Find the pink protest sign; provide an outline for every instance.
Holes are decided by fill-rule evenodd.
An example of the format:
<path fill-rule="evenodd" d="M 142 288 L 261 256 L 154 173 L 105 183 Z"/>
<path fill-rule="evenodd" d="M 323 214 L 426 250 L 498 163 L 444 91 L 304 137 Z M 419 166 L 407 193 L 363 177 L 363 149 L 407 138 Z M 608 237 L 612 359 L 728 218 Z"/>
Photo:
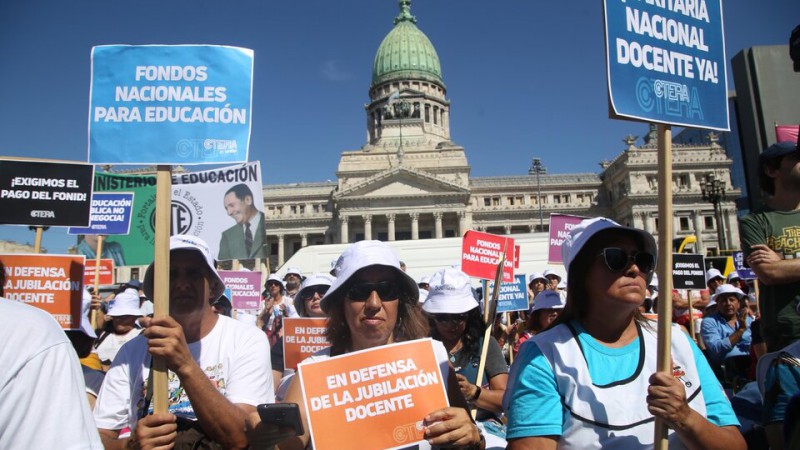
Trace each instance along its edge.
<path fill-rule="evenodd" d="M 561 251 L 561 247 L 565 239 L 573 227 L 581 222 L 586 217 L 558 214 L 550 214 L 549 239 L 549 247 L 548 262 L 552 264 L 563 263 Z"/>

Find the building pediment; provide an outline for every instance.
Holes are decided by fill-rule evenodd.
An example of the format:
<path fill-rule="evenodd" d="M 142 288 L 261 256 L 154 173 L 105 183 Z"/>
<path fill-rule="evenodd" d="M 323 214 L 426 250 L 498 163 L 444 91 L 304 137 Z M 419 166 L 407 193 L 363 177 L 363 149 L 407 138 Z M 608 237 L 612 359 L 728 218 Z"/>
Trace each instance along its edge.
<path fill-rule="evenodd" d="M 409 197 L 425 196 L 450 195 L 468 196 L 470 191 L 466 188 L 422 171 L 404 167 L 398 167 L 380 172 L 356 184 L 349 186 L 341 191 L 334 194 L 334 200 L 376 198 Z"/>

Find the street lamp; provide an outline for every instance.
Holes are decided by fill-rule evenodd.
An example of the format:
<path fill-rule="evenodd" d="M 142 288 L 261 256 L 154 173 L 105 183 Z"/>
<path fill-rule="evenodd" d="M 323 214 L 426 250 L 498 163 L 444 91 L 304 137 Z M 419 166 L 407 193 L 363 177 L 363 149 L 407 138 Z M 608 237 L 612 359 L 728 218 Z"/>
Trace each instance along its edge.
<path fill-rule="evenodd" d="M 725 233 L 721 210 L 719 203 L 725 200 L 725 182 L 716 178 L 715 173 L 708 173 L 704 182 L 701 183 L 702 200 L 712 203 L 714 209 L 715 219 L 717 224 L 718 242 L 720 252 L 727 247 L 725 240 Z"/>
<path fill-rule="evenodd" d="M 540 158 L 535 157 L 532 159 L 532 163 L 531 167 L 528 172 L 530 176 L 536 174 L 537 192 L 537 200 L 539 208 L 539 231 L 544 231 L 543 224 L 542 202 L 540 184 L 540 174 L 546 174 L 547 169 L 543 166 Z"/>

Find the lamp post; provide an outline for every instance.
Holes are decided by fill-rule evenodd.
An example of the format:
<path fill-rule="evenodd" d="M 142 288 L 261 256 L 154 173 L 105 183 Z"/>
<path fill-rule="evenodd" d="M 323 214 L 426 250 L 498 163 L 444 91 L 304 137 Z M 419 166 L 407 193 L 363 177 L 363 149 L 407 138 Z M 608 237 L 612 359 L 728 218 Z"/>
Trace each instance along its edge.
<path fill-rule="evenodd" d="M 712 203 L 714 210 L 717 226 L 719 250 L 721 255 L 721 251 L 727 248 L 725 237 L 725 233 L 721 210 L 719 203 L 725 199 L 725 182 L 716 178 L 715 173 L 708 173 L 704 182 L 701 183 L 702 200 Z"/>
<path fill-rule="evenodd" d="M 539 231 L 543 231 L 543 221 L 542 204 L 540 182 L 540 174 L 546 174 L 546 167 L 543 166 L 540 158 L 534 157 L 532 160 L 532 165 L 528 172 L 530 176 L 536 174 L 537 192 L 537 201 L 539 208 Z"/>

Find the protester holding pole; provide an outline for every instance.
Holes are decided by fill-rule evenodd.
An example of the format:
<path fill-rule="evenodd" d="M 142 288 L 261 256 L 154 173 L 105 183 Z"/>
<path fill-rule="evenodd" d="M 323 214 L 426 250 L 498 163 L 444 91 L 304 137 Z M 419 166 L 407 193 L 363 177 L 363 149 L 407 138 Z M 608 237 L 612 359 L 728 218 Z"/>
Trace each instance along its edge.
<path fill-rule="evenodd" d="M 738 422 L 720 386 L 696 345 L 685 334 L 675 330 L 671 345 L 672 373 L 656 372 L 657 324 L 644 318 L 638 308 L 644 299 L 647 281 L 655 269 L 656 243 L 652 236 L 643 230 L 623 227 L 605 217 L 583 220 L 570 232 L 562 247 L 563 260 L 570 280 L 564 312 L 547 330 L 534 336 L 522 349 L 512 368 L 504 404 L 508 418 L 509 449 L 606 448 L 646 449 L 654 446 L 654 418 L 660 418 L 669 427 L 668 436 L 670 444 L 696 449 L 745 449 L 745 442 L 737 428 Z"/>
<path fill-rule="evenodd" d="M 421 308 L 428 316 L 431 329 L 431 337 L 442 342 L 448 352 L 450 361 L 454 366 L 461 391 L 468 403 L 478 410 L 476 420 L 487 436 L 487 447 L 505 447 L 505 427 L 501 421 L 502 403 L 508 376 L 508 369 L 500 347 L 494 339 L 490 339 L 483 377 L 486 382 L 478 385 L 477 377 L 486 326 L 478 303 L 473 295 L 468 275 L 455 268 L 446 268 L 434 274 L 431 278 L 429 296 Z"/>

